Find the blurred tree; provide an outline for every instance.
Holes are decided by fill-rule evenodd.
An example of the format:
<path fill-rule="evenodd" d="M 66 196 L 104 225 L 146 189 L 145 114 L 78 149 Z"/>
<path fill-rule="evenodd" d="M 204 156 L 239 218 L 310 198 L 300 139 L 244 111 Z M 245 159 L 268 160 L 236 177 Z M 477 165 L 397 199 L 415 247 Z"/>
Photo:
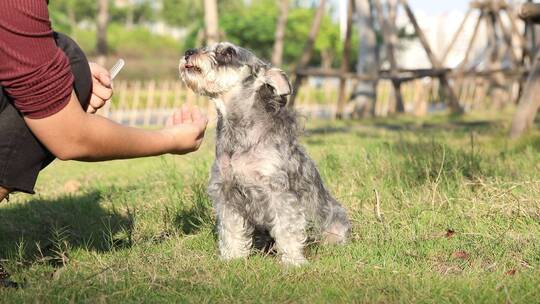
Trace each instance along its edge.
<path fill-rule="evenodd" d="M 50 2 L 49 9 L 52 21 L 56 29 L 66 33 L 70 33 L 75 28 L 77 23 L 86 20 L 94 20 L 96 15 L 97 9 L 96 2 L 91 0 L 55 0 Z"/>
<path fill-rule="evenodd" d="M 357 27 L 360 38 L 357 69 L 358 74 L 377 76 L 379 72 L 380 61 L 379 46 L 376 35 L 376 29 L 374 15 L 374 8 L 372 0 L 356 0 Z M 357 118 L 361 118 L 375 115 L 375 111 L 377 96 L 377 90 L 378 80 L 363 80 L 357 82 L 351 97 L 354 107 L 353 117 Z"/>
<path fill-rule="evenodd" d="M 136 24 L 140 24 L 145 22 L 154 21 L 158 19 L 158 15 L 156 11 L 156 2 L 149 0 L 138 0 L 136 1 L 113 1 L 111 9 L 111 22 L 118 23 L 124 23 L 127 28 L 130 29 Z"/>
<path fill-rule="evenodd" d="M 286 26 L 289 10 L 289 0 L 279 0 L 279 13 L 275 33 L 275 38 L 272 56 L 272 64 L 275 66 L 282 66 L 283 54 L 284 42 L 285 36 Z"/>
<path fill-rule="evenodd" d="M 204 0 L 204 8 L 205 30 L 205 36 L 207 44 L 213 44 L 218 42 L 219 38 L 219 30 L 218 28 L 219 24 L 218 9 L 216 0 Z"/>
<path fill-rule="evenodd" d="M 96 47 L 98 58 L 98 63 L 104 66 L 105 62 L 105 57 L 108 52 L 107 37 L 107 29 L 109 22 L 109 0 L 98 0 L 98 13 L 96 22 L 97 26 L 96 33 L 97 43 Z"/>

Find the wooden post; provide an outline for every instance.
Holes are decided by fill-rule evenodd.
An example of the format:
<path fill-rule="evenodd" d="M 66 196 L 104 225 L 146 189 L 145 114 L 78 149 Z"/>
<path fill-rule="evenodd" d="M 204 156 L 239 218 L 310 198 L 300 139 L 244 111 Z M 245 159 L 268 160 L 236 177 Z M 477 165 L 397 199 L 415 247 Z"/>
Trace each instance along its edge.
<path fill-rule="evenodd" d="M 531 128 L 534 124 L 535 118 L 540 107 L 540 85 L 540 52 L 536 52 L 536 53 L 529 76 L 515 114 L 513 120 L 510 132 L 510 138 L 518 138 Z M 540 23 L 540 4 L 534 3 L 527 3 L 521 6 L 520 17 L 529 21 L 532 23 Z"/>
<path fill-rule="evenodd" d="M 218 20 L 218 13 L 217 0 L 204 0 L 204 8 L 205 28 L 206 40 L 207 44 L 212 44 L 217 43 L 219 39 Z"/>
<path fill-rule="evenodd" d="M 109 21 L 109 0 L 99 0 L 97 4 L 98 8 L 97 18 L 96 23 L 96 37 L 97 43 L 96 48 L 98 56 L 97 63 L 103 66 L 105 65 L 106 57 L 108 53 L 107 32 Z"/>
<path fill-rule="evenodd" d="M 538 53 L 534 61 L 533 67 L 526 84 L 523 95 L 520 100 L 516 113 L 514 116 L 510 133 L 510 138 L 516 138 L 522 135 L 533 126 L 534 120 L 540 106 L 540 88 L 540 53 Z"/>
<path fill-rule="evenodd" d="M 522 53 L 523 51 L 522 57 L 530 56 L 530 50 L 524 37 L 520 32 L 518 28 L 516 23 L 516 19 L 512 12 L 507 9 L 505 10 L 504 10 L 510 21 L 510 25 L 511 31 L 513 34 L 519 41 L 522 48 Z M 526 26 L 527 28 L 527 23 Z"/>
<path fill-rule="evenodd" d="M 400 0 L 400 1 L 404 8 L 408 17 L 413 25 L 420 41 L 434 69 L 441 69 L 442 65 L 441 64 L 433 53 L 422 30 L 419 26 L 414 15 L 407 2 L 407 0 Z M 451 111 L 457 114 L 462 114 L 463 110 L 445 74 L 443 73 L 439 78 L 440 84 L 445 92 L 446 96 L 449 99 Z"/>
<path fill-rule="evenodd" d="M 147 92 L 147 100 L 145 110 L 143 126 L 148 126 L 150 125 L 152 112 L 154 111 L 154 106 L 155 86 L 155 82 L 156 81 L 152 80 L 148 83 Z"/>
<path fill-rule="evenodd" d="M 133 91 L 134 91 L 132 108 L 131 109 L 131 115 L 129 119 L 129 125 L 131 126 L 135 126 L 137 122 L 138 110 L 139 103 L 140 99 L 141 87 L 141 83 L 140 81 L 136 81 L 134 87 Z"/>
<path fill-rule="evenodd" d="M 345 105 L 347 101 L 346 90 L 347 80 L 346 75 L 349 71 L 350 55 L 351 44 L 352 28 L 352 17 L 355 5 L 354 0 L 348 0 L 347 22 L 346 35 L 344 43 L 343 55 L 341 67 L 340 71 L 341 73 L 340 81 L 338 102 L 336 112 L 336 119 L 343 119 L 344 115 L 344 111 Z"/>
<path fill-rule="evenodd" d="M 402 95 L 401 90 L 401 82 L 398 78 L 398 69 L 397 62 L 395 58 L 395 46 L 396 36 L 393 32 L 393 27 L 387 19 L 394 19 L 389 16 L 388 18 L 384 18 L 382 5 L 380 0 L 374 0 L 375 7 L 378 16 L 379 22 L 383 32 L 383 39 L 386 47 L 388 60 L 389 60 L 391 68 L 390 67 L 390 72 L 392 83 L 394 90 L 394 95 L 396 110 L 399 112 L 404 112 L 404 108 Z"/>
<path fill-rule="evenodd" d="M 289 103 L 289 107 L 294 107 L 295 99 L 298 93 L 298 91 L 303 80 L 303 78 L 300 74 L 299 71 L 305 68 L 308 64 L 311 58 L 314 46 L 315 40 L 318 34 L 324 13 L 327 0 L 320 0 L 318 9 L 317 9 L 306 44 L 305 44 L 302 55 L 299 62 L 297 66 L 297 71 L 295 79 L 292 90 L 292 94 Z"/>
<path fill-rule="evenodd" d="M 178 108 L 181 106 L 182 102 L 181 97 L 182 86 L 177 80 L 174 85 L 174 98 L 173 103 L 171 108 L 173 109 Z"/>
<path fill-rule="evenodd" d="M 279 14 L 276 27 L 275 38 L 272 55 L 272 61 L 271 59 L 272 65 L 280 67 L 282 64 L 283 52 L 284 46 L 285 32 L 289 9 L 289 0 L 279 0 Z"/>
<path fill-rule="evenodd" d="M 128 85 L 127 81 L 122 81 L 120 85 L 118 90 L 119 94 L 119 101 L 118 106 L 116 111 L 115 120 L 120 123 L 122 123 L 123 116 L 127 109 L 126 102 L 126 97 L 128 90 Z"/>
<path fill-rule="evenodd" d="M 360 75 L 364 74 L 372 76 L 373 80 L 357 80 L 353 87 L 354 90 L 351 96 L 354 107 L 352 115 L 353 118 L 359 118 L 376 115 L 377 92 L 377 88 L 380 66 L 380 50 L 376 31 L 373 0 L 357 0 L 355 5 L 357 17 L 356 25 L 359 35 L 359 48 L 357 56 L 358 60 L 356 73 Z"/>
<path fill-rule="evenodd" d="M 167 111 L 166 111 L 168 103 L 170 86 L 170 82 L 168 81 L 163 81 L 161 87 L 160 91 L 161 93 L 160 98 L 159 113 L 162 113 L 163 116 L 158 120 L 157 124 L 160 125 L 164 125 L 168 117 L 166 116 Z"/>

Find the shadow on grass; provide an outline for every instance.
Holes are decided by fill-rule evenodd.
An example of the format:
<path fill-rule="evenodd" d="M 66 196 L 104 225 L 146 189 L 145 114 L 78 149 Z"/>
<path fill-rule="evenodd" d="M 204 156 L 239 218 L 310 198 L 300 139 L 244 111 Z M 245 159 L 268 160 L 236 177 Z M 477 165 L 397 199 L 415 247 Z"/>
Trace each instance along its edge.
<path fill-rule="evenodd" d="M 326 126 L 311 128 L 307 128 L 303 135 L 308 138 L 312 136 L 321 135 L 348 134 L 353 132 L 357 133 L 360 132 L 363 136 L 380 137 L 380 135 L 373 131 L 378 129 L 393 132 L 412 131 L 416 132 L 449 131 L 455 131 L 467 133 L 471 131 L 482 132 L 489 132 L 494 129 L 498 129 L 502 127 L 503 123 L 497 120 L 486 120 L 464 121 L 459 118 L 450 116 L 445 119 L 439 121 L 435 120 L 420 122 L 414 120 L 381 119 L 369 119 L 365 120 L 349 121 L 347 126 Z"/>
<path fill-rule="evenodd" d="M 174 219 L 174 224 L 183 234 L 188 235 L 195 234 L 205 227 L 208 227 L 214 225 L 215 221 L 213 214 L 213 208 L 212 203 L 206 193 L 206 183 L 201 182 L 199 183 L 194 183 L 191 187 L 191 197 L 186 198 L 186 202 L 182 205 L 185 206 L 178 211 Z"/>
<path fill-rule="evenodd" d="M 373 127 L 382 128 L 391 131 L 420 131 L 424 130 L 427 131 L 431 130 L 452 131 L 462 131 L 466 132 L 473 131 L 488 131 L 501 126 L 501 122 L 497 121 L 477 120 L 479 121 L 453 121 L 450 119 L 449 121 L 441 122 L 427 122 L 420 124 L 409 122 L 390 123 L 388 122 L 376 122 Z"/>
<path fill-rule="evenodd" d="M 5 203 L 0 210 L 0 259 L 15 259 L 28 263 L 39 261 L 44 261 L 55 264 L 65 262 L 66 257 L 62 255 L 70 249 L 77 248 L 102 252 L 121 247 L 131 246 L 131 232 L 133 228 L 133 217 L 129 214 L 123 215 L 113 208 L 111 211 L 100 206 L 101 198 L 100 192 L 94 191 L 79 195 L 67 195 L 52 199 L 35 199 L 25 203 L 15 204 Z"/>

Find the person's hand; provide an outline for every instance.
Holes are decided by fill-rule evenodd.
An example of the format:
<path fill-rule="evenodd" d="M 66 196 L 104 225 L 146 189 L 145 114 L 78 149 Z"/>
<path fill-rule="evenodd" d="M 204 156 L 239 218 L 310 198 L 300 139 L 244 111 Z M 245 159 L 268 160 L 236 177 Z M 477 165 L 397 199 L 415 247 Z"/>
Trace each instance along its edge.
<path fill-rule="evenodd" d="M 89 105 L 87 111 L 89 113 L 95 113 L 106 104 L 106 102 L 110 100 L 113 94 L 112 85 L 112 80 L 111 82 L 109 71 L 103 67 L 95 63 L 91 62 L 89 64 L 92 76 L 93 87 Z"/>
<path fill-rule="evenodd" d="M 176 112 L 168 119 L 166 128 L 161 131 L 171 137 L 172 141 L 171 153 L 176 154 L 185 154 L 198 150 L 203 140 L 208 121 L 207 117 L 201 113 L 197 107 L 194 108 L 184 105 L 181 110 Z"/>

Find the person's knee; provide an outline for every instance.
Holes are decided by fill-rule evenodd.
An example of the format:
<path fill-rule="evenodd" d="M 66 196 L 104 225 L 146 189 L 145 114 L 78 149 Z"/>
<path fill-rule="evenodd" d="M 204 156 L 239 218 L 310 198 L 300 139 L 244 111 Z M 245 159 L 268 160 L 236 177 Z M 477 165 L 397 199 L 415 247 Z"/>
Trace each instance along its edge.
<path fill-rule="evenodd" d="M 8 196 L 11 191 L 10 190 L 0 186 L 0 202 L 1 202 Z"/>

